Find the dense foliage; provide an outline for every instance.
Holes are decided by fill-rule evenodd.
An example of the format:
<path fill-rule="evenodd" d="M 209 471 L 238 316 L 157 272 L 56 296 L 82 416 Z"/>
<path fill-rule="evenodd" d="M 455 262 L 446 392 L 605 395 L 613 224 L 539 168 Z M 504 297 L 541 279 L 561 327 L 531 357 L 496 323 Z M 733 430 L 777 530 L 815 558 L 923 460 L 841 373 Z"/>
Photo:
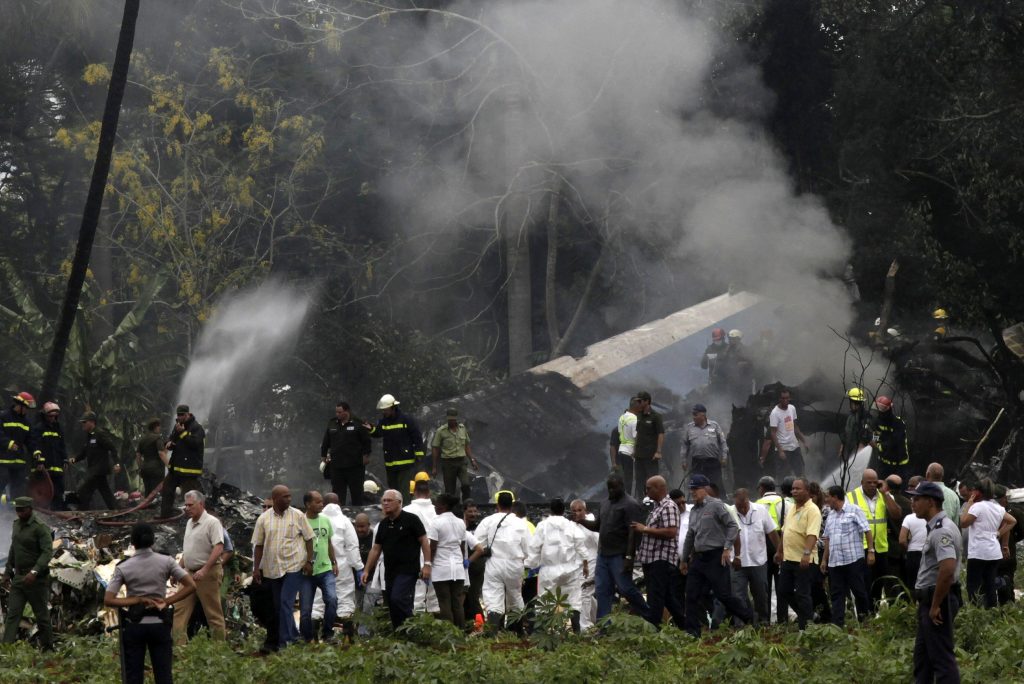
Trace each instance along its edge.
<path fill-rule="evenodd" d="M 774 682 L 796 680 L 827 683 L 857 681 L 910 681 L 915 626 L 913 609 L 905 605 L 884 609 L 864 626 L 841 630 L 829 625 L 813 625 L 803 634 L 791 627 L 783 629 L 723 631 L 697 641 L 670 627 L 657 633 L 639 618 L 618 617 L 603 638 L 565 636 L 549 650 L 538 644 L 505 638 L 463 637 L 455 628 L 425 616 L 416 618 L 400 637 L 375 637 L 351 647 L 297 646 L 269 658 L 251 657 L 259 643 L 255 640 L 231 645 L 209 641 L 202 636 L 176 652 L 175 677 L 182 681 L 216 681 L 224 684 L 289 681 L 300 671 L 306 681 L 386 682 L 391 681 L 480 683 L 614 681 Z M 1024 665 L 1019 645 L 1024 636 L 1024 610 L 1018 604 L 991 611 L 971 607 L 960 611 L 956 625 L 957 655 L 964 682 L 1011 681 Z M 6 684 L 76 681 L 86 684 L 117 681 L 116 647 L 110 638 L 91 637 L 64 641 L 56 654 L 40 659 L 37 651 L 22 643 L 0 647 Z"/>

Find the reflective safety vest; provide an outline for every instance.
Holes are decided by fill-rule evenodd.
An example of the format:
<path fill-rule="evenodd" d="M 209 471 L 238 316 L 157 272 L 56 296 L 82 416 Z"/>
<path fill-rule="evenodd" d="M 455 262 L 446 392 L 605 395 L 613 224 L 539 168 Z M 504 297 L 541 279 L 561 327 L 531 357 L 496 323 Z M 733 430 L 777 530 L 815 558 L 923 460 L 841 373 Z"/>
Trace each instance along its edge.
<path fill-rule="evenodd" d="M 766 507 L 770 516 L 775 523 L 777 528 L 781 531 L 780 512 L 779 513 L 780 504 L 783 500 L 781 496 L 773 492 L 771 492 L 754 502 Z"/>
<path fill-rule="evenodd" d="M 635 448 L 636 434 L 637 416 L 631 412 L 627 411 L 622 414 L 618 420 L 619 447 L 618 450 L 622 453 L 632 455 Z M 632 430 L 627 429 L 632 425 Z"/>
<path fill-rule="evenodd" d="M 887 513 L 885 504 L 884 495 L 877 491 L 876 498 L 875 512 L 873 516 L 861 486 L 847 493 L 846 501 L 860 507 L 864 513 L 874 539 L 874 550 L 878 553 L 887 553 L 888 547 Z M 863 547 L 867 550 L 867 540 L 865 536 Z"/>

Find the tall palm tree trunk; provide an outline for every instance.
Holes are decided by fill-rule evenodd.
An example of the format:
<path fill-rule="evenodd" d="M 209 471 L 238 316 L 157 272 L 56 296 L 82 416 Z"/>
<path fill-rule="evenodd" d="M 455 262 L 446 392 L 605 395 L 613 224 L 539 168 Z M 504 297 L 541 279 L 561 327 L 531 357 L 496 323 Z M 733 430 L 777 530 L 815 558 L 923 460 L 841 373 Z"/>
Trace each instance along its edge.
<path fill-rule="evenodd" d="M 89 190 L 84 209 L 77 246 L 47 366 L 41 394 L 44 401 L 56 398 L 57 388 L 88 267 L 101 209 L 108 176 L 116 133 L 132 52 L 140 0 L 125 0 L 124 12 L 102 121 L 99 142 Z"/>

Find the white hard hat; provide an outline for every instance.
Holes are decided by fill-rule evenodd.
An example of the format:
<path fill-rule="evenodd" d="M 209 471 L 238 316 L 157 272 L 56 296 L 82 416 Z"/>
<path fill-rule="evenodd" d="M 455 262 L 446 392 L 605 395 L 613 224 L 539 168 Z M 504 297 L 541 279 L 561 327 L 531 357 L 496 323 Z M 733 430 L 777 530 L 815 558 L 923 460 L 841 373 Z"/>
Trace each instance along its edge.
<path fill-rule="evenodd" d="M 376 494 L 379 490 L 379 485 L 373 480 L 366 480 L 363 484 L 363 492 L 366 493 Z"/>
<path fill-rule="evenodd" d="M 742 338 L 742 332 L 738 329 L 733 329 L 728 332 L 728 337 L 738 339 Z"/>
<path fill-rule="evenodd" d="M 392 394 L 384 394 L 380 399 L 377 404 L 377 409 L 381 410 L 393 407 L 400 404 L 399 403 Z"/>

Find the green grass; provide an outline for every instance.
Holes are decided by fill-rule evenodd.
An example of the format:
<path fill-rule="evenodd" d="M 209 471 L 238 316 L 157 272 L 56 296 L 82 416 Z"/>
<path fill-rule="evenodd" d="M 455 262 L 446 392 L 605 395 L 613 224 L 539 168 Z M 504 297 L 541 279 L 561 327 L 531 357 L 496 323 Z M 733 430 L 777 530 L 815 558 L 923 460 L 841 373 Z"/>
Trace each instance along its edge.
<path fill-rule="evenodd" d="M 636 618 L 617 616 L 604 638 L 566 636 L 558 643 L 545 638 L 532 643 L 512 638 L 465 637 L 451 626 L 424 616 L 416 618 L 402 635 L 363 640 L 353 647 L 297 645 L 269 658 L 256 657 L 257 639 L 244 643 L 216 643 L 202 636 L 175 652 L 175 676 L 178 682 L 229 684 L 342 681 L 347 682 L 531 682 L 575 683 L 592 681 L 695 682 L 743 681 L 773 683 L 795 680 L 820 683 L 910 681 L 915 625 L 914 607 L 899 605 L 884 609 L 864 627 L 838 628 L 814 625 L 802 634 L 791 628 L 721 630 L 698 642 L 669 627 L 658 633 Z M 957 654 L 964 682 L 1024 681 L 1024 605 L 1018 604 L 989 611 L 971 607 L 961 610 L 956 623 Z M 65 638 L 55 654 L 42 654 L 24 643 L 0 646 L 0 680 L 7 684 L 47 682 L 104 683 L 119 681 L 116 642 L 108 637 Z"/>

